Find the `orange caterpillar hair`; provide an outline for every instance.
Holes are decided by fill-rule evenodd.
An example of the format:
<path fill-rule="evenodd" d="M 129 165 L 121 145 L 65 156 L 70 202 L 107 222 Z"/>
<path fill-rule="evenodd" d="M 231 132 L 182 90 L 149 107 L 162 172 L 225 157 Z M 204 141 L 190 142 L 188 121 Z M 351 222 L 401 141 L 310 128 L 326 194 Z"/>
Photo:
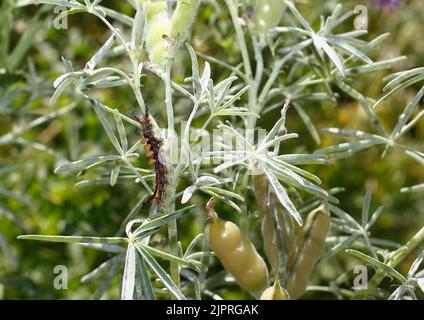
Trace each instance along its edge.
<path fill-rule="evenodd" d="M 152 125 L 150 121 L 147 109 L 144 117 L 135 116 L 137 120 L 142 126 L 142 135 L 143 133 L 142 143 L 144 144 L 144 148 L 147 152 L 147 156 L 152 158 L 149 161 L 150 164 L 154 164 L 155 174 L 155 186 L 154 193 L 147 199 L 147 203 L 153 200 L 161 201 L 165 191 L 166 177 L 166 169 L 165 165 L 161 162 L 160 158 L 160 154 L 161 142 L 154 134 Z"/>

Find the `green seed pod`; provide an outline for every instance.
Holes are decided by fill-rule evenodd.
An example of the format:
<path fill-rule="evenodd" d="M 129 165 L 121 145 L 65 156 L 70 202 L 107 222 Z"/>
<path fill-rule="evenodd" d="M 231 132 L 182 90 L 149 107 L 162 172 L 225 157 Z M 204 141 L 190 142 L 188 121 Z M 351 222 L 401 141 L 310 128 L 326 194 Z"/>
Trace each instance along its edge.
<path fill-rule="evenodd" d="M 254 175 L 252 177 L 255 195 L 257 200 L 258 206 L 261 213 L 261 229 L 263 240 L 265 253 L 271 266 L 273 276 L 277 275 L 280 264 L 280 257 L 277 244 L 277 236 L 270 209 L 268 205 L 268 183 L 264 175 Z M 292 218 L 285 211 L 276 197 L 272 195 L 274 199 L 277 221 L 281 231 L 281 236 L 285 252 L 288 256 L 292 251 L 295 243 L 295 226 Z"/>
<path fill-rule="evenodd" d="M 297 247 L 290 260 L 290 264 L 293 266 L 286 284 L 286 288 L 289 294 L 292 299 L 297 299 L 304 293 L 311 273 L 315 264 L 324 248 L 326 236 L 330 228 L 330 215 L 320 207 L 309 214 L 305 224 L 298 235 L 297 242 Z"/>
<path fill-rule="evenodd" d="M 197 10 L 200 4 L 200 0 L 186 0 L 184 1 L 178 1 L 174 12 L 171 19 L 171 32 L 170 36 L 173 40 L 177 39 L 181 42 L 185 40 L 188 32 L 196 16 Z"/>
<path fill-rule="evenodd" d="M 290 298 L 288 293 L 285 289 L 281 287 L 279 281 L 277 281 L 279 280 L 275 281 L 274 285 L 266 289 L 262 294 L 260 298 L 260 300 L 289 300 Z"/>
<path fill-rule="evenodd" d="M 255 19 L 256 31 L 261 34 L 265 34 L 269 29 L 277 26 L 282 16 L 284 10 L 285 4 L 283 0 L 258 0 L 255 12 Z"/>
<path fill-rule="evenodd" d="M 146 16 L 147 32 L 145 45 L 149 56 L 149 60 L 153 63 L 162 66 L 164 62 L 165 53 L 168 49 L 169 45 L 169 41 L 167 38 L 169 35 L 171 23 L 167 13 L 165 0 L 160 2 L 151 2 L 147 3 Z"/>
<path fill-rule="evenodd" d="M 261 256 L 257 253 L 256 249 L 250 240 L 243 235 L 237 225 L 229 221 L 225 221 L 219 218 L 214 210 L 214 200 L 212 197 L 207 204 L 208 213 L 210 218 L 209 233 L 209 245 L 223 265 L 234 277 L 240 286 L 257 298 L 265 289 L 268 285 L 268 271 L 265 263 Z"/>

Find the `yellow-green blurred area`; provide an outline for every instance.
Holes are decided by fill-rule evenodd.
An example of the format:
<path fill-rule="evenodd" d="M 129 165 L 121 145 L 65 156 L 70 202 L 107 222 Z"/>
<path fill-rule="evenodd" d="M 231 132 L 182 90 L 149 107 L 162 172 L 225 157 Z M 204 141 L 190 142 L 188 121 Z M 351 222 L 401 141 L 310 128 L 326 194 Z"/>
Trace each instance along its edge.
<path fill-rule="evenodd" d="M 81 69 L 111 34 L 94 16 L 83 14 L 69 15 L 68 29 L 59 30 L 48 27 L 53 8 L 42 12 L 41 6 L 26 6 L 11 10 L 0 18 L 0 51 L 5 58 L 0 64 L 0 137 L 14 128 L 72 103 L 78 104 L 72 111 L 25 132 L 19 142 L 0 144 L 0 211 L 13 213 L 17 221 L 11 221 L 0 214 L 0 233 L 9 246 L 17 262 L 14 266 L 4 250 L 0 250 L 0 299 L 88 299 L 96 289 L 97 281 L 82 284 L 80 278 L 102 263 L 110 255 L 80 246 L 17 240 L 19 234 L 114 236 L 130 211 L 146 192 L 132 180 L 123 180 L 113 187 L 107 184 L 75 187 L 76 183 L 89 178 L 91 173 L 78 178 L 75 174 L 54 174 L 54 169 L 65 161 L 73 161 L 95 155 L 114 154 L 114 150 L 90 105 L 65 93 L 53 107 L 48 101 L 53 93 L 53 81 L 65 71 L 61 57 L 71 60 L 76 71 Z M 424 193 L 401 193 L 400 188 L 424 182 L 424 167 L 398 150 L 391 150 L 382 158 L 384 147 L 373 147 L 346 159 L 332 161 L 331 166 L 311 166 L 305 167 L 320 178 L 324 189 L 343 187 L 345 191 L 337 194 L 342 209 L 360 220 L 362 203 L 367 187 L 374 189 L 371 205 L 372 211 L 384 204 L 384 211 L 372 230 L 373 236 L 401 243 L 406 242 L 424 223 Z M 424 66 L 424 0 L 403 1 L 395 10 L 381 9 L 371 1 L 352 1 L 296 1 L 296 6 L 316 31 L 320 26 L 320 15 L 329 16 L 338 2 L 346 11 L 363 4 L 368 10 L 368 33 L 362 39 L 370 40 L 387 31 L 392 35 L 377 48 L 368 53 L 371 59 L 377 61 L 402 55 L 408 57 L 392 69 L 376 72 L 355 78 L 351 85 L 369 98 L 377 99 L 382 96 L 383 78 L 391 72 Z M 228 11 L 222 1 L 203 1 L 189 41 L 197 51 L 234 65 L 241 61 Z M 337 103 L 305 103 L 305 109 L 318 129 L 333 127 L 375 132 L 359 103 L 340 92 Z M 288 131 L 299 133 L 300 138 L 283 145 L 282 153 L 311 153 L 319 148 L 342 142 L 339 138 L 321 132 L 322 145 L 316 145 L 298 115 L 290 109 L 287 122 Z M 377 109 L 377 114 L 390 133 L 402 111 L 422 86 L 422 82 L 398 92 Z M 196 194 L 190 201 L 199 205 L 189 215 L 178 221 L 179 236 L 184 248 L 206 225 L 205 205 L 208 198 L 203 194 Z M 162 126 L 166 125 L 163 83 L 149 73 L 143 80 L 143 93 L 151 111 Z M 107 105 L 129 116 L 137 104 L 129 87 L 121 87 L 97 91 L 93 94 Z M 334 263 L 318 269 L 310 280 L 315 284 L 327 284 L 343 272 L 352 270 L 355 262 L 341 252 Z M 12 54 L 34 18 L 41 21 L 28 51 L 21 57 Z M 176 59 L 173 76 L 179 83 L 190 76 L 191 66 L 187 51 L 182 49 Z M 424 136 L 424 121 L 420 121 L 403 139 L 404 143 L 422 151 Z M 63 264 L 69 269 L 69 289 L 54 290 L 54 268 Z M 175 94 L 176 122 L 187 119 L 191 105 Z M 123 1 L 106 0 L 101 4 L 132 16 L 135 11 Z M 227 299 L 249 297 L 235 285 L 220 293 Z M 219 203 L 216 210 L 225 217 L 237 222 L 237 213 L 230 207 Z M 128 58 L 110 57 L 102 64 L 125 68 L 129 66 Z M 211 64 L 215 84 L 229 75 L 225 68 Z M 276 111 L 263 117 L 258 123 L 269 130 L 279 115 Z M 120 278 L 116 278 L 105 298 L 119 299 Z M 135 128 L 127 127 L 130 146 L 140 138 Z M 406 274 L 415 256 L 411 255 L 399 268 L 401 273 Z M 152 240 L 166 249 L 166 230 Z M 353 19 L 349 19 L 340 27 L 340 31 L 353 30 Z M 252 211 L 256 209 L 251 191 L 245 207 Z M 334 298 L 321 293 L 307 293 L 307 298 Z M 129 27 L 117 23 L 118 28 L 130 35 Z M 260 234 L 249 234 L 255 243 L 260 243 Z M 248 230 L 259 230 L 257 221 L 253 221 Z M 9 30 L 11 35 L 8 47 L 4 41 Z M 197 119 L 195 125 L 200 125 L 204 119 Z M 265 60 L 265 66 L 270 67 L 271 61 Z M 188 180 L 179 191 L 190 184 Z M 45 145 L 49 150 L 39 150 Z M 203 60 L 199 58 L 202 69 Z"/>

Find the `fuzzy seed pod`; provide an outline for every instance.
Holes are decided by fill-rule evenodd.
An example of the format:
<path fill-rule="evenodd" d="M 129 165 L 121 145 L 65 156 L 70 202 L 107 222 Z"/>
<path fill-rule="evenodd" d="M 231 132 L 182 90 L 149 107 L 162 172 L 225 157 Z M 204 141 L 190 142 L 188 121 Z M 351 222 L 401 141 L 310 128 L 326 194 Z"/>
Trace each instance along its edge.
<path fill-rule="evenodd" d="M 258 206 L 261 213 L 261 229 L 263 240 L 265 253 L 271 266 L 273 276 L 276 276 L 280 265 L 280 257 L 277 244 L 277 236 L 271 214 L 272 213 L 268 204 L 268 183 L 264 175 L 254 175 L 252 177 L 255 195 L 257 200 Z M 278 225 L 281 231 L 281 236 L 286 254 L 289 255 L 293 250 L 295 242 L 295 226 L 292 218 L 285 211 L 276 197 L 272 195 L 274 202 Z"/>
<path fill-rule="evenodd" d="M 170 35 L 171 39 L 175 40 L 178 38 L 179 41 L 182 42 L 186 39 L 188 32 L 196 16 L 197 10 L 200 4 L 200 0 L 186 0 L 184 1 L 178 1 L 175 9 L 171 19 L 171 33 Z"/>
<path fill-rule="evenodd" d="M 208 213 L 210 218 L 209 233 L 209 245 L 223 265 L 234 277 L 239 285 L 254 296 L 258 298 L 268 285 L 268 271 L 265 262 L 257 252 L 251 241 L 243 235 L 237 225 L 229 221 L 224 221 L 218 217 L 214 209 L 214 200 L 212 197 L 207 204 Z"/>
<path fill-rule="evenodd" d="M 330 228 L 330 215 L 320 207 L 310 213 L 305 224 L 299 233 L 296 241 L 297 245 L 296 250 L 294 251 L 289 259 L 289 265 L 291 265 L 291 272 L 286 284 L 286 288 L 289 294 L 292 299 L 297 299 L 304 293 L 311 273 L 315 264 L 324 248 L 326 236 Z"/>
<path fill-rule="evenodd" d="M 256 31 L 261 34 L 265 34 L 268 30 L 277 26 L 282 16 L 284 9 L 285 5 L 284 1 L 280 0 L 258 0 L 255 12 L 255 17 Z"/>
<path fill-rule="evenodd" d="M 169 40 L 166 38 L 169 36 L 171 23 L 166 9 L 166 3 L 164 0 L 159 2 L 150 2 L 147 4 L 146 15 L 147 32 L 145 45 L 149 56 L 149 60 L 153 63 L 162 66 L 164 62 L 164 57 L 165 53 L 168 49 L 169 45 Z"/>
<path fill-rule="evenodd" d="M 281 287 L 279 281 L 277 281 L 279 280 L 275 281 L 274 285 L 266 289 L 262 294 L 260 298 L 260 300 L 289 300 L 290 298 L 288 293 L 285 289 Z"/>

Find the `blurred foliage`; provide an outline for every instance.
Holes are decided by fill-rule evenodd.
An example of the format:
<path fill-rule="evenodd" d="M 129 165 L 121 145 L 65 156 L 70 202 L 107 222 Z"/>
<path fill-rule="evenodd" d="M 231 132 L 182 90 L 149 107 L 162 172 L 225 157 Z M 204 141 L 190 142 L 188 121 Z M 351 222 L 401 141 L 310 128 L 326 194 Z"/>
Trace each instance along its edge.
<path fill-rule="evenodd" d="M 0 231 L 17 261 L 16 266 L 0 251 L 0 298 L 9 299 L 25 298 L 48 299 L 88 299 L 95 290 L 95 283 L 80 284 L 80 277 L 105 260 L 108 254 L 73 245 L 43 243 L 16 240 L 17 236 L 24 233 L 43 234 L 110 236 L 116 233 L 127 214 L 143 195 L 137 184 L 121 182 L 115 186 L 75 187 L 76 176 L 56 175 L 52 171 L 65 159 L 72 160 L 113 150 L 95 115 L 85 104 L 63 96 L 54 107 L 48 101 L 53 93 L 52 82 L 63 70 L 61 55 L 81 68 L 110 35 L 94 17 L 87 14 L 69 17 L 69 30 L 57 30 L 46 27 L 52 14 L 47 15 L 44 8 L 31 6 L 9 11 L 1 17 L 0 25 L 9 25 L 12 33 L 8 49 L 3 43 L 0 52 L 7 51 L 9 57 L 30 28 L 34 31 L 27 49 L 10 70 L 10 61 L 0 61 L 0 136 L 13 127 L 72 104 L 75 108 L 63 117 L 57 117 L 23 133 L 21 143 L 0 144 L 0 186 L 0 207 L 14 214 L 16 222 L 0 216 Z M 373 205 L 385 204 L 384 213 L 374 226 L 374 236 L 404 243 L 424 222 L 424 199 L 421 193 L 399 193 L 401 187 L 424 182 L 424 170 L 419 164 L 398 151 L 393 151 L 381 159 L 381 150 L 376 148 L 358 154 L 347 160 L 336 160 L 331 166 L 307 168 L 322 179 L 324 188 L 343 187 L 346 191 L 337 195 L 341 206 L 347 212 L 360 215 L 362 198 L 368 185 L 374 188 Z M 396 66 L 397 70 L 379 71 L 360 78 L 353 86 L 369 97 L 379 98 L 383 85 L 382 78 L 391 72 L 424 65 L 424 39 L 422 35 L 422 25 L 424 21 L 424 2 L 419 0 L 404 1 L 395 11 L 382 10 L 370 2 L 366 3 L 369 16 L 369 33 L 365 38 L 369 40 L 382 33 L 391 32 L 391 37 L 369 55 L 374 61 L 405 54 L 409 58 Z M 234 43 L 232 27 L 227 10 L 221 3 L 205 0 L 195 25 L 191 42 L 197 51 L 231 63 L 237 61 L 239 53 Z M 321 106 L 315 103 L 305 106 L 317 128 L 334 127 L 367 130 L 369 122 L 358 103 L 340 93 L 341 99 L 337 107 L 328 103 Z M 179 235 L 184 247 L 197 234 L 203 231 L 206 217 L 203 208 L 207 199 L 196 194 L 193 200 L 201 205 L 190 216 L 179 220 Z M 298 140 L 283 145 L 292 153 L 312 152 L 318 148 L 297 115 L 289 112 L 287 124 L 290 131 L 303 133 Z M 378 112 L 386 125 L 393 126 L 402 107 L 416 94 L 417 87 L 411 87 L 385 102 Z M 306 1 L 297 2 L 299 9 L 314 27 L 319 27 L 319 15 L 329 15 L 339 1 Z M 127 88 L 121 87 L 101 92 L 103 102 L 129 115 L 135 103 Z M 163 99 L 163 90 L 158 90 L 159 81 L 149 77 L 144 83 L 144 94 L 152 112 L 165 122 L 163 106 L 154 103 Z M 353 269 L 352 261 L 344 259 L 346 254 L 342 253 L 337 258 L 333 268 L 320 268 L 313 278 L 314 284 L 336 278 L 341 270 Z M 55 265 L 66 265 L 70 270 L 69 290 L 54 290 L 53 285 Z M 175 79 L 181 81 L 189 73 L 190 65 L 187 53 L 177 55 L 174 72 Z M 424 138 L 424 120 L 420 122 L 406 137 L 414 144 L 421 145 Z M 132 8 L 121 1 L 104 0 L 103 4 L 133 15 Z M 187 116 L 187 106 L 183 101 L 175 106 L 177 120 Z M 236 214 L 227 206 L 219 205 L 217 209 L 225 217 L 237 220 Z M 277 114 L 271 113 L 259 121 L 261 126 L 269 128 L 273 123 Z M 233 290 L 222 295 L 226 298 L 247 298 L 235 286 Z M 340 141 L 322 133 L 322 146 L 332 145 Z M 115 289 L 108 292 L 106 298 L 118 298 L 119 279 L 115 279 Z M 351 9 L 364 1 L 341 1 L 346 9 Z M 399 269 L 406 273 L 415 257 L 410 257 Z M 307 298 L 332 298 L 321 293 L 310 292 Z M 135 129 L 128 137 L 133 144 L 139 137 Z M 213 75 L 224 74 L 221 67 L 213 65 Z M 47 146 L 50 150 L 40 150 L 34 142 Z M 153 239 L 159 243 L 165 239 L 163 235 Z M 34 20 L 41 21 L 41 25 L 34 29 Z M 253 193 L 246 206 L 253 204 Z M 119 65 L 129 62 L 116 60 Z M 7 31 L 1 27 L 0 35 Z"/>

